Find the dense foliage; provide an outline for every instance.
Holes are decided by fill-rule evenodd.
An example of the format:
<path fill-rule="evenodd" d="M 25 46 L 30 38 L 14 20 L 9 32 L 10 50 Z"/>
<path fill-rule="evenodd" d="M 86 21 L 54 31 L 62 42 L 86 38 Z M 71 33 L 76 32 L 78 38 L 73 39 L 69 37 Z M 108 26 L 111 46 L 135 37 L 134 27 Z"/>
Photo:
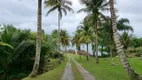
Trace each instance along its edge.
<path fill-rule="evenodd" d="M 4 25 L 2 31 L 1 29 L 0 38 L 1 43 L 7 43 L 5 44 L 9 46 L 1 45 L 0 46 L 0 80 L 15 80 L 20 79 L 27 76 L 30 72 L 31 72 L 34 60 L 35 48 L 36 33 L 32 32 L 29 30 L 24 30 L 18 29 L 14 27 L 11 25 Z M 45 34 L 43 30 L 42 32 L 42 39 L 41 52 L 40 65 L 39 69 L 39 73 L 42 73 L 43 71 L 43 67 L 45 63 L 45 59 L 46 59 L 50 57 L 56 57 L 54 56 L 57 52 L 56 51 L 57 43 L 56 45 L 56 40 L 54 40 L 52 36 Z"/>

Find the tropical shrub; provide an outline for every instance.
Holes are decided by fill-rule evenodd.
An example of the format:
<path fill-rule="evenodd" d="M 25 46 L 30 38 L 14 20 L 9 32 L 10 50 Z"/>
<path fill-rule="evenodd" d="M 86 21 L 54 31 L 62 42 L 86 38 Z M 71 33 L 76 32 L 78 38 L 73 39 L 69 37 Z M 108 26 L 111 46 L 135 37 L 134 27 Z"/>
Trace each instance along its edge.
<path fill-rule="evenodd" d="M 0 42 L 5 44 L 5 43 L 9 46 L 0 45 L 0 80 L 20 80 L 22 78 L 26 77 L 31 72 L 33 65 L 35 55 L 36 39 L 36 33 L 29 31 L 31 30 L 26 29 L 24 30 L 18 29 L 11 25 L 4 25 L 3 29 L 1 31 L 0 38 Z M 45 62 L 47 58 L 52 57 L 52 54 L 56 53 L 56 45 L 57 45 L 53 37 L 44 33 L 44 30 L 42 33 L 41 56 L 40 61 L 39 73 L 45 72 L 43 71 L 43 67 L 45 64 Z"/>

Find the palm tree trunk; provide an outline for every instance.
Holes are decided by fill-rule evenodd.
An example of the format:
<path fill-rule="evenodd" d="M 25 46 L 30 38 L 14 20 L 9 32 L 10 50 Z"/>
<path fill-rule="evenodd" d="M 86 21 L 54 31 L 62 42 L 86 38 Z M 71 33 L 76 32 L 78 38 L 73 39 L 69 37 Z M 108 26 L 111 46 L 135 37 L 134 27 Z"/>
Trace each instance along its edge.
<path fill-rule="evenodd" d="M 112 62 L 113 60 L 113 56 L 112 49 L 112 45 L 110 45 L 110 56 Z"/>
<path fill-rule="evenodd" d="M 67 58 L 67 46 L 65 46 L 65 50 L 66 56 Z"/>
<path fill-rule="evenodd" d="M 80 56 L 80 60 L 81 58 L 82 53 L 78 52 L 81 50 L 79 45 L 77 48 L 78 51 L 77 51 Z"/>
<path fill-rule="evenodd" d="M 33 77 L 36 76 L 36 75 L 38 71 L 40 58 L 41 46 L 41 34 L 42 22 L 41 24 L 42 20 L 42 0 L 38 0 L 38 16 L 37 14 L 38 19 L 37 17 L 38 21 L 37 26 L 38 26 L 37 31 L 36 46 L 36 51 L 34 64 L 33 69 L 30 75 L 29 76 L 29 77 Z"/>
<path fill-rule="evenodd" d="M 88 43 L 86 44 L 87 46 L 87 54 L 86 59 L 88 62 L 89 57 L 88 50 Z"/>
<path fill-rule="evenodd" d="M 103 48 L 104 46 L 102 44 L 101 49 L 101 56 L 103 56 Z"/>
<path fill-rule="evenodd" d="M 96 27 L 95 25 L 96 30 L 95 28 L 96 32 L 95 30 L 96 34 L 95 42 L 96 46 L 96 64 L 100 63 L 99 62 L 98 55 L 98 32 L 97 28 L 98 24 L 97 26 L 97 20 L 96 23 Z"/>
<path fill-rule="evenodd" d="M 132 69 L 132 68 L 128 62 L 128 60 L 127 60 L 125 55 L 124 52 L 123 47 L 120 42 L 119 37 L 117 30 L 116 23 L 116 16 L 114 6 L 114 0 L 109 0 L 110 2 L 110 10 L 112 22 L 113 35 L 116 46 L 117 51 L 119 55 L 123 66 L 132 80 L 137 80 L 142 80 L 142 78 L 140 79 L 140 78 L 139 74 L 136 73 L 134 69 Z"/>
<path fill-rule="evenodd" d="M 58 49 L 59 53 L 59 65 L 61 63 L 60 56 L 60 31 L 61 33 L 60 26 L 60 9 L 58 7 L 58 47 L 59 51 Z"/>
<path fill-rule="evenodd" d="M 110 45 L 110 56 L 111 66 L 115 66 L 116 65 L 113 59 L 113 45 Z"/>
<path fill-rule="evenodd" d="M 92 49 L 93 57 L 95 57 L 95 46 L 92 41 Z"/>

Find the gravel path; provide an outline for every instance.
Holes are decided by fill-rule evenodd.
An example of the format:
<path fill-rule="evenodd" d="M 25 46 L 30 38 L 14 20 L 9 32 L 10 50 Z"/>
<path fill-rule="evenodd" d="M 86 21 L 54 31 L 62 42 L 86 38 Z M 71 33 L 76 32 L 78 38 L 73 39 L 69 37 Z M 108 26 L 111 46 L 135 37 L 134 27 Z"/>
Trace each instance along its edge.
<path fill-rule="evenodd" d="M 71 66 L 70 61 L 70 57 L 69 57 L 65 70 L 63 75 L 62 80 L 74 80 L 74 78 Z"/>
<path fill-rule="evenodd" d="M 78 69 L 84 78 L 84 80 L 95 80 L 95 78 L 87 71 L 74 59 L 72 57 L 73 62 L 76 64 Z"/>

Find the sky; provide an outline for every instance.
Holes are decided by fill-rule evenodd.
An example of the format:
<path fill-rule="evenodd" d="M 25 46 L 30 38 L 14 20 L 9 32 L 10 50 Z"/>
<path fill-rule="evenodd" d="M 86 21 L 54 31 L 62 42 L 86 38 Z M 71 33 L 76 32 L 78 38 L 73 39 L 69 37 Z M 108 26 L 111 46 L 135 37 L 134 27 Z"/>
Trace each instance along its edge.
<path fill-rule="evenodd" d="M 0 24 L 11 24 L 18 28 L 25 29 L 30 29 L 35 32 L 37 29 L 37 0 L 0 0 Z M 142 15 L 141 17 L 142 12 L 141 7 L 142 9 L 142 1 L 140 0 L 116 0 L 116 6 L 115 6 L 118 10 L 117 15 L 119 15 L 119 18 L 128 18 L 130 21 L 130 25 L 133 26 L 134 30 L 134 34 L 139 37 L 142 37 L 141 27 L 142 23 Z M 82 4 L 81 6 L 78 0 L 72 0 L 73 3 L 72 8 L 74 9 L 75 13 L 68 12 L 68 15 L 63 17 L 61 21 L 61 27 L 62 29 L 66 29 L 70 35 L 73 35 L 73 33 L 76 29 L 79 24 L 83 19 L 86 15 L 85 13 L 76 13 L 78 10 L 84 7 Z M 50 9 L 45 9 L 44 5 L 43 4 L 42 23 L 42 27 L 45 31 L 46 33 L 50 33 L 53 31 L 51 30 L 57 29 L 57 11 L 52 12 L 52 13 L 47 16 L 45 16 L 47 11 Z"/>
<path fill-rule="evenodd" d="M 0 24 L 11 24 L 16 27 L 22 29 L 31 29 L 31 31 L 36 32 L 37 28 L 37 0 L 0 0 Z M 142 9 L 142 0 L 115 0 L 116 2 L 115 8 L 116 7 L 118 11 L 116 14 L 120 17 L 118 18 L 127 18 L 130 20 L 130 24 L 134 29 L 134 33 L 132 33 L 138 37 L 142 37 L 142 27 L 141 29 L 142 23 L 142 15 L 141 17 L 142 12 L 141 7 Z M 75 13 L 80 9 L 84 7 L 84 6 L 80 4 L 78 0 L 70 0 L 74 3 L 73 4 L 71 7 L 74 9 L 74 13 L 68 12 L 68 14 L 67 16 L 63 16 L 61 22 L 61 27 L 62 29 L 66 29 L 72 37 L 77 27 L 87 14 L 85 13 Z M 44 5 L 43 4 L 42 21 L 42 30 L 43 28 L 45 32 L 49 34 L 53 31 L 51 30 L 57 29 L 57 11 L 52 12 L 52 13 L 47 16 L 45 16 L 47 12 L 50 9 L 45 9 Z M 82 46 L 82 49 L 86 50 L 86 47 L 84 46 Z M 89 47 L 89 52 L 92 53 L 91 51 L 91 47 Z M 109 14 L 108 12 L 107 16 Z M 75 48 L 74 46 L 73 49 Z"/>

